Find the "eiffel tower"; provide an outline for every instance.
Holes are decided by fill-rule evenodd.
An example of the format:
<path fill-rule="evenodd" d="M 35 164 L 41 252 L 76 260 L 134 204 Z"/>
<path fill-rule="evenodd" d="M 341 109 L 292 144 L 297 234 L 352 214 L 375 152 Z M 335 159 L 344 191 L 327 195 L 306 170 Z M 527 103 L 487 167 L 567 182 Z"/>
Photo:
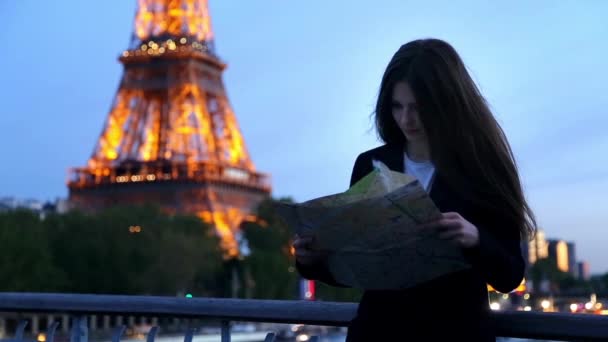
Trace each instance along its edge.
<path fill-rule="evenodd" d="M 68 175 L 69 202 L 72 208 L 93 211 L 120 204 L 140 204 L 151 202 L 160 205 L 166 212 L 195 214 L 215 227 L 227 256 L 234 257 L 239 253 L 235 234 L 241 221 L 252 218 L 252 211 L 258 203 L 271 193 L 269 175 L 257 172 L 248 152 L 235 115 L 229 102 L 222 78 L 226 65 L 216 55 L 207 0 L 139 0 L 130 47 L 118 58 L 124 68 L 122 78 L 102 131 L 86 167 L 71 168 Z"/>

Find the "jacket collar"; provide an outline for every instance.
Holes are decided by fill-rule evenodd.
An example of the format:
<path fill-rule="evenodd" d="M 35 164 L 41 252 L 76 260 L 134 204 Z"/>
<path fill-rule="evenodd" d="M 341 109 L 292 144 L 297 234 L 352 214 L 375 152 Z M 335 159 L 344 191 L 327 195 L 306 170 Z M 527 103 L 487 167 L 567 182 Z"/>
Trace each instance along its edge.
<path fill-rule="evenodd" d="M 390 144 L 385 146 L 384 152 L 382 158 L 388 168 L 394 171 L 401 172 L 405 172 L 405 149 L 403 145 L 394 144 Z M 443 202 L 445 199 L 445 195 L 443 190 L 444 186 L 443 182 L 440 176 L 438 175 L 436 169 L 433 181 L 430 191 L 429 196 L 433 199 L 438 202 Z"/>
<path fill-rule="evenodd" d="M 394 171 L 399 172 L 405 172 L 404 156 L 405 156 L 404 147 L 401 145 L 386 145 L 386 153 L 384 157 L 385 163 L 388 168 Z"/>

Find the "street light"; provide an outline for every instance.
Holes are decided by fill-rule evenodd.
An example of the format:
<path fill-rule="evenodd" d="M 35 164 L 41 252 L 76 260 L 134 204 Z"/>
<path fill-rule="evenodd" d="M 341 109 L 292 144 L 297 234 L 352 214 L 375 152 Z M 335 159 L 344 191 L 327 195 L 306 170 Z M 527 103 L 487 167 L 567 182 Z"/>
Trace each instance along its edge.
<path fill-rule="evenodd" d="M 544 310 L 548 310 L 550 308 L 551 304 L 549 300 L 545 299 L 541 301 L 541 306 L 543 309 Z"/>

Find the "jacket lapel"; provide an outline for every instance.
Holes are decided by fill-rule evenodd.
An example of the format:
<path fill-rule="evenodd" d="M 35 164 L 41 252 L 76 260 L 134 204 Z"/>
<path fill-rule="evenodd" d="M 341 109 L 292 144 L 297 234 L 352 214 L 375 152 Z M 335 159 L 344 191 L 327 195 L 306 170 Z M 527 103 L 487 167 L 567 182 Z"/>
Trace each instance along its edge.
<path fill-rule="evenodd" d="M 385 163 L 388 168 L 394 171 L 399 172 L 404 172 L 404 151 L 402 146 L 394 145 L 388 145 L 386 150 L 386 154 L 383 158 Z"/>
<path fill-rule="evenodd" d="M 442 177 L 438 174 L 436 174 L 433 181 L 430 191 L 429 196 L 435 203 L 442 212 L 448 210 L 453 211 L 457 211 L 457 209 L 462 209 L 458 205 L 451 200 L 451 196 L 446 191 L 446 186 L 443 181 Z M 392 170 L 398 172 L 405 172 L 404 156 L 404 150 L 402 146 L 391 145 L 387 145 L 385 149 L 377 155 L 387 167 Z"/>

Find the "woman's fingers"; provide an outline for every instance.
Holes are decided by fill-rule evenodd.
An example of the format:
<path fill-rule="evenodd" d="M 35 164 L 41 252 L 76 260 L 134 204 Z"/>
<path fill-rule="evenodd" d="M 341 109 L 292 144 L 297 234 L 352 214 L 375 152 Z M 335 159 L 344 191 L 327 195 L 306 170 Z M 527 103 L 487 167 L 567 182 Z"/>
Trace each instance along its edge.
<path fill-rule="evenodd" d="M 449 230 L 445 230 L 441 232 L 440 231 L 439 238 L 444 239 L 453 239 L 461 236 L 462 235 L 460 230 L 453 229 Z"/>
<path fill-rule="evenodd" d="M 441 218 L 422 225 L 421 228 L 425 229 L 429 229 L 434 231 L 440 239 L 449 240 L 454 241 L 452 242 L 460 243 L 463 238 L 463 226 L 462 217 L 457 213 L 451 212 L 442 214 Z"/>
<path fill-rule="evenodd" d="M 460 219 L 461 217 L 461 215 L 459 213 L 455 212 L 446 212 L 441 215 L 445 218 L 452 219 Z"/>
<path fill-rule="evenodd" d="M 452 218 L 443 218 L 423 224 L 420 227 L 423 229 L 431 229 L 439 231 L 448 230 L 460 227 L 460 220 Z"/>

